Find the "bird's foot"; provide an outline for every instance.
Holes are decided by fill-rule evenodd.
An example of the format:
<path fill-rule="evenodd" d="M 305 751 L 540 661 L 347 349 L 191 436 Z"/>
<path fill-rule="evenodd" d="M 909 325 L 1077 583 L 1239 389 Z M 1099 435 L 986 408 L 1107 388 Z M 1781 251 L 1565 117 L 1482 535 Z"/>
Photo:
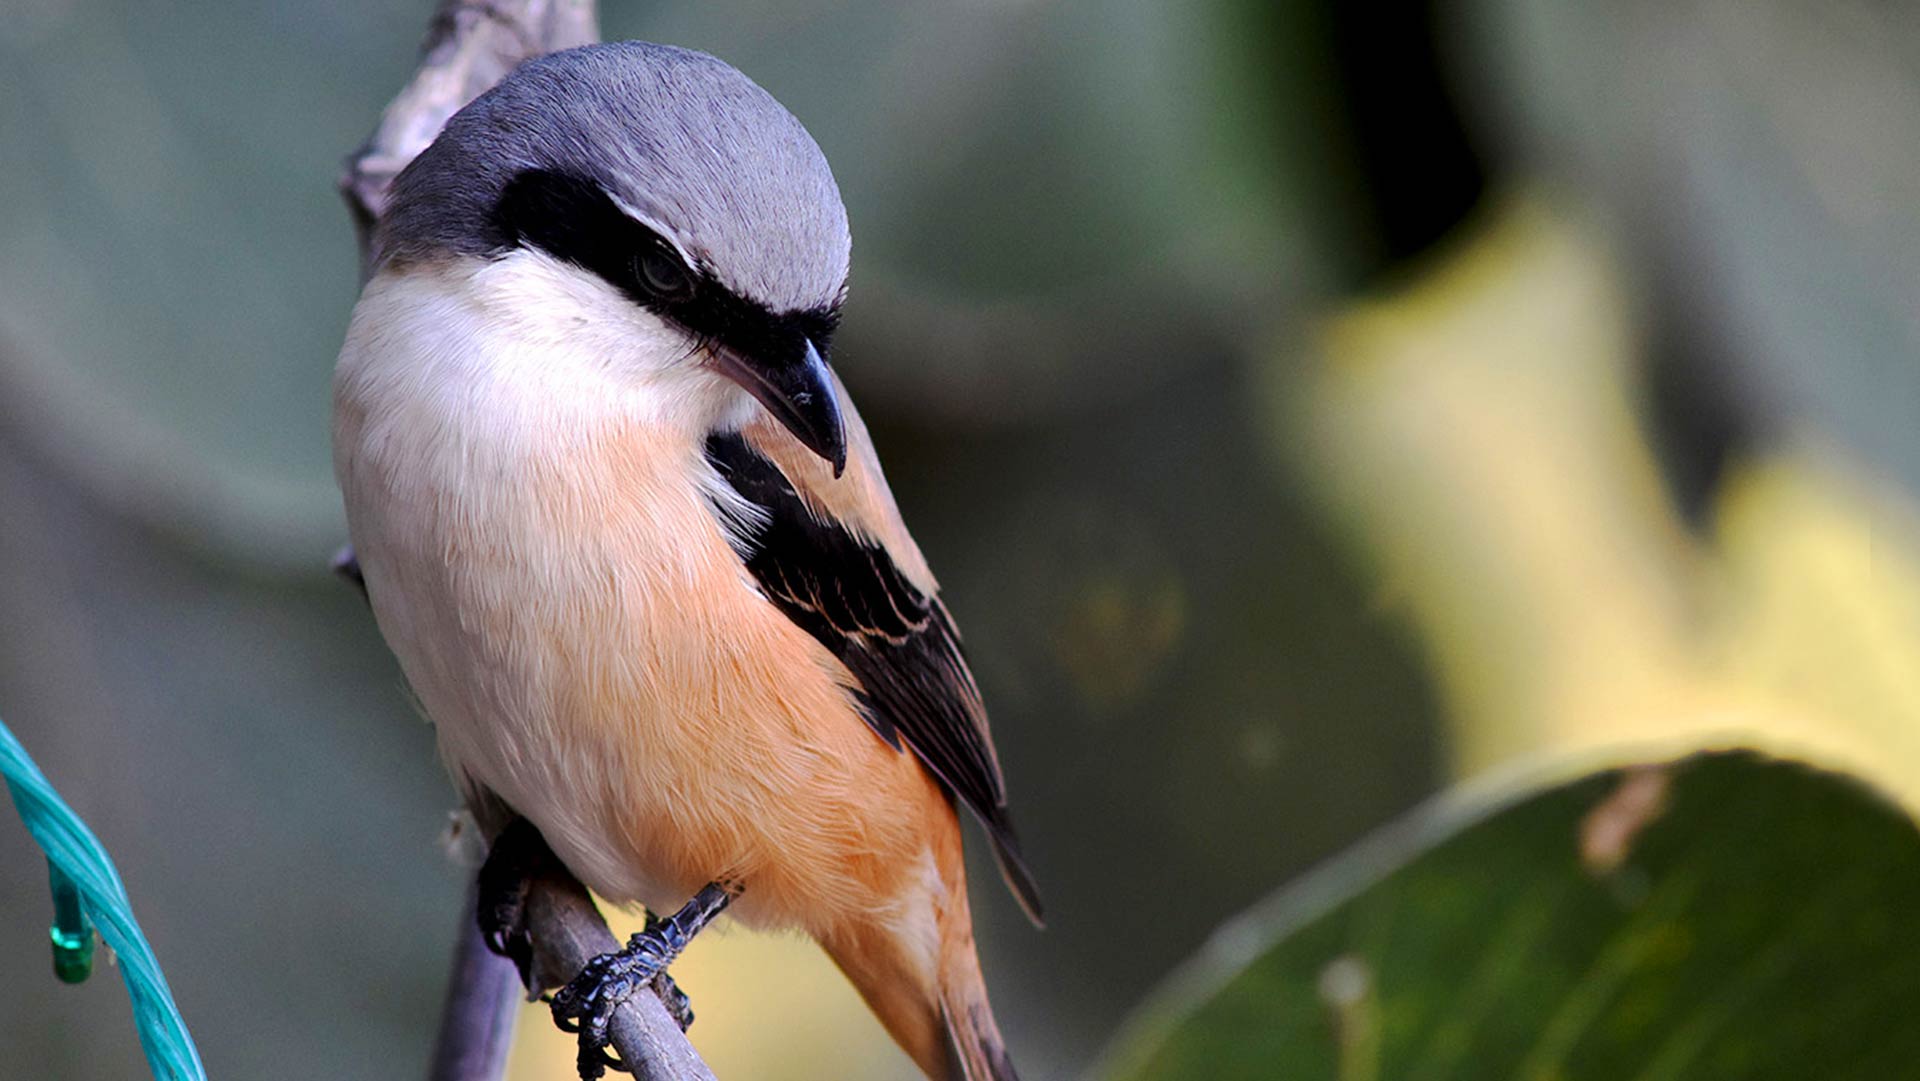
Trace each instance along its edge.
<path fill-rule="evenodd" d="M 652 989 L 661 1000 L 669 1015 L 676 1023 L 682 1032 L 689 1030 L 695 1018 L 689 998 L 666 971 L 662 971 L 652 980 Z"/>
<path fill-rule="evenodd" d="M 516 818 L 494 841 L 478 875 L 476 915 L 484 941 L 493 952 L 514 962 L 523 985 L 531 989 L 532 941 L 526 917 L 526 901 L 531 880 L 555 858 L 536 828 L 524 818 Z"/>
<path fill-rule="evenodd" d="M 612 1015 L 618 1006 L 643 987 L 655 990 L 683 1030 L 693 1021 L 688 999 L 665 972 L 690 941 L 727 906 L 735 892 L 717 883 L 708 885 L 673 916 L 658 920 L 650 918 L 645 930 L 632 936 L 624 949 L 598 956 L 551 998 L 554 1021 L 562 1030 L 579 1034 L 578 1070 L 582 1081 L 597 1081 L 609 1069 L 625 1069 L 606 1052 Z"/>

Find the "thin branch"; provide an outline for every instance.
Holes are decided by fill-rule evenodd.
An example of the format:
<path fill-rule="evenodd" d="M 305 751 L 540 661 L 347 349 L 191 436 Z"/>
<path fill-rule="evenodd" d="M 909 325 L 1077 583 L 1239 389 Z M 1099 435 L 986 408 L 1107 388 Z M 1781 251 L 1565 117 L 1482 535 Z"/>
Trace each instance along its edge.
<path fill-rule="evenodd" d="M 371 239 L 393 178 L 432 141 L 453 114 L 527 58 L 599 40 L 594 0 L 442 0 L 431 25 L 417 73 L 383 113 L 375 132 L 349 160 L 339 183 L 359 237 L 363 280 L 371 271 Z M 496 1081 L 504 1075 L 512 1021 L 522 990 L 513 965 L 489 952 L 476 928 L 471 893 L 466 903 L 431 1073 L 432 1081 Z M 526 911 L 534 952 L 534 981 L 545 990 L 565 982 L 599 954 L 620 948 L 585 889 L 557 865 L 530 884 Z M 621 1059 L 641 1081 L 712 1081 L 712 1076 L 657 996 L 639 993 L 618 1007 L 610 1027 L 611 1043 Z"/>
<path fill-rule="evenodd" d="M 429 1073 L 430 1081 L 502 1081 L 523 994 L 519 977 L 512 962 L 491 952 L 482 939 L 476 917 L 476 889 L 470 884 L 461 912 L 457 943 Z"/>
<path fill-rule="evenodd" d="M 385 208 L 388 189 L 394 177 L 437 136 L 449 118 L 524 60 L 564 48 L 596 42 L 599 37 L 594 0 L 442 0 L 432 19 L 416 75 L 386 108 L 369 140 L 349 159 L 339 185 L 355 225 L 362 254 L 362 277 L 367 275 L 372 227 Z"/>

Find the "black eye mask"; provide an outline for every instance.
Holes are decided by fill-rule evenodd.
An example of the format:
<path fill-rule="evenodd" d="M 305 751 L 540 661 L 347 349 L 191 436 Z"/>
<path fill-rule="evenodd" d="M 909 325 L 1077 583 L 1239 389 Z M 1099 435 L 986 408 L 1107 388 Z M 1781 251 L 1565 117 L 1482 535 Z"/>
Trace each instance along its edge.
<path fill-rule="evenodd" d="M 685 265 L 676 248 L 653 230 L 625 214 L 597 182 L 551 170 L 521 171 L 508 182 L 491 214 L 499 253 L 529 246 L 594 273 L 640 305 L 681 327 L 698 340 L 722 345 L 745 357 L 774 359 L 798 355 L 809 341 L 825 356 L 840 315 L 836 307 L 777 313 L 724 287 L 707 267 Z"/>

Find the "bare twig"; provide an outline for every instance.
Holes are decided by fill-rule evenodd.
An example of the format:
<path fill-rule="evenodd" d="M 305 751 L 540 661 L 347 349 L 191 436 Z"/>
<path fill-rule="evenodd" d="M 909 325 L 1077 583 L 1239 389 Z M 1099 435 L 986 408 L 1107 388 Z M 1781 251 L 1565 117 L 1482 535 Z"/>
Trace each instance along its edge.
<path fill-rule="evenodd" d="M 412 80 L 386 108 L 370 138 L 348 161 L 338 185 L 348 204 L 361 244 L 363 278 L 367 271 L 372 227 L 385 208 L 387 190 L 394 177 L 435 138 L 448 119 L 525 59 L 599 40 L 595 0 L 440 0 L 423 47 L 421 64 Z"/>
<path fill-rule="evenodd" d="M 522 997 L 520 980 L 512 962 L 491 952 L 482 940 L 476 917 L 476 890 L 470 885 L 461 913 L 457 943 L 430 1070 L 430 1081 L 499 1081 L 503 1076 Z"/>
<path fill-rule="evenodd" d="M 393 178 L 432 141 L 453 114 L 527 58 L 599 39 L 594 0 L 441 0 L 427 38 L 418 72 L 384 112 L 368 142 L 349 159 L 339 184 L 359 236 L 363 278 L 371 271 L 371 239 Z M 465 907 L 431 1072 L 432 1081 L 497 1081 L 503 1074 L 521 988 L 513 964 L 490 953 L 476 930 L 471 892 Z M 534 981 L 545 989 L 563 984 L 595 956 L 619 947 L 586 890 L 557 865 L 530 885 L 526 914 L 534 948 Z M 658 996 L 640 993 L 621 1005 L 610 1024 L 612 1046 L 636 1077 L 648 1081 L 713 1081 Z"/>

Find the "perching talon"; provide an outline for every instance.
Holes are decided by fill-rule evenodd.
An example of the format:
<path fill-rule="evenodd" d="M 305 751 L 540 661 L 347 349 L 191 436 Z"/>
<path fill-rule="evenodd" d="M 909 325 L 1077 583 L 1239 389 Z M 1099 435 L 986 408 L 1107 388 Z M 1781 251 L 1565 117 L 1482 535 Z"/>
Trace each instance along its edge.
<path fill-rule="evenodd" d="M 690 998 L 680 989 L 669 974 L 663 971 L 654 978 L 652 985 L 654 991 L 682 1032 L 689 1030 L 695 1018 L 690 1002 Z"/>
<path fill-rule="evenodd" d="M 666 976 L 666 970 L 699 931 L 723 911 L 735 892 L 715 882 L 705 887 L 673 916 L 663 920 L 649 919 L 646 929 L 632 936 L 624 949 L 593 958 L 578 975 L 552 996 L 551 1007 L 556 1026 L 579 1035 L 578 1071 L 582 1081 L 596 1081 L 609 1069 L 622 1068 L 605 1054 L 613 1012 L 643 986 L 654 989 L 684 1030 L 693 1018 L 687 998 Z"/>
<path fill-rule="evenodd" d="M 535 827 L 524 818 L 516 818 L 496 837 L 478 874 L 476 916 L 484 940 L 491 951 L 514 962 L 523 986 L 531 989 L 532 940 L 526 921 L 525 903 L 531 879 L 543 868 L 556 859 Z"/>

